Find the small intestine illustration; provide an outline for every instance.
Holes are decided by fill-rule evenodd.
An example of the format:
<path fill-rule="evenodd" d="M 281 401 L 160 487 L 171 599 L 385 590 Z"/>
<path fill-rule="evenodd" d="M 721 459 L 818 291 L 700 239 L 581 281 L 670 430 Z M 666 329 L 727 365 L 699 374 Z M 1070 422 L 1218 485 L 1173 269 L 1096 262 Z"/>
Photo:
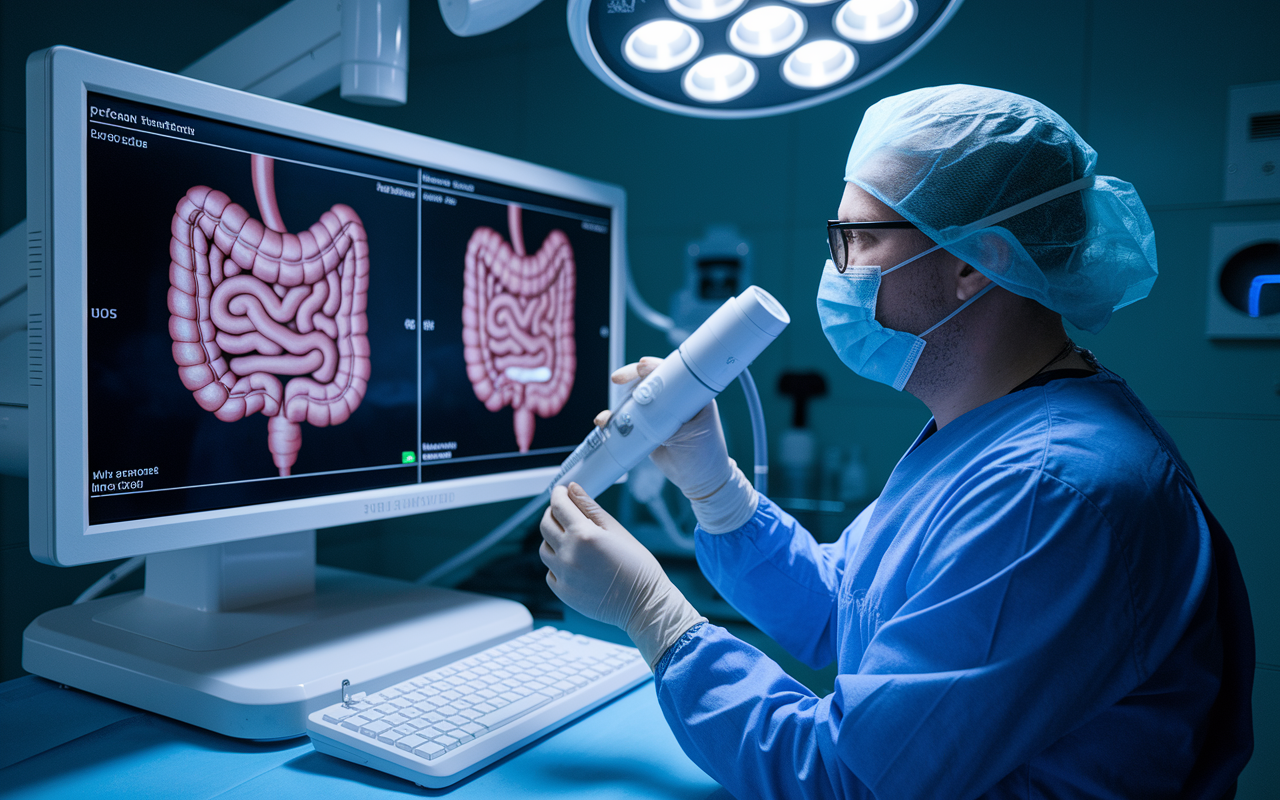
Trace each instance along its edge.
<path fill-rule="evenodd" d="M 256 155 L 251 156 L 253 186 L 262 221 L 257 220 L 226 194 L 203 185 L 192 187 L 178 203 L 171 228 L 168 304 L 173 355 L 181 381 L 202 408 L 227 423 L 258 413 L 268 417 L 268 448 L 281 476 L 289 476 L 301 445 L 301 421 L 319 427 L 344 423 L 358 407 L 365 394 L 371 366 L 366 311 L 369 276 L 369 249 L 364 226 L 353 208 L 337 203 L 304 232 L 286 233 L 275 196 L 274 159 Z"/>
<path fill-rule="evenodd" d="M 520 452 L 529 452 L 534 437 L 535 416 L 547 418 L 559 413 L 570 395 L 575 377 L 574 310 L 575 278 L 574 254 L 567 236 L 560 229 L 550 231 L 535 255 L 525 254 L 520 205 L 508 205 L 508 226 L 511 239 L 509 244 L 499 232 L 487 227 L 476 228 L 469 240 L 465 257 L 463 322 L 464 356 L 475 396 L 493 413 L 507 406 L 513 407 L 515 439 Z"/>

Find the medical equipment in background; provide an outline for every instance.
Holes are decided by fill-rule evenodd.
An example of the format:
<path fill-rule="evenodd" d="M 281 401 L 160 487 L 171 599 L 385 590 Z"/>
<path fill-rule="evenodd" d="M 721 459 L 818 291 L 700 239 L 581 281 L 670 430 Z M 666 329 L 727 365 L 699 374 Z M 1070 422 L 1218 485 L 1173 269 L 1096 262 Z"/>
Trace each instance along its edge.
<path fill-rule="evenodd" d="M 1213 225 L 1210 232 L 1210 258 L 1206 290 L 1207 303 L 1206 336 L 1217 339 L 1280 339 L 1280 221 L 1228 223 Z"/>
<path fill-rule="evenodd" d="M 864 504 L 870 493 L 868 474 L 860 445 L 855 444 L 847 448 L 837 445 L 828 445 L 824 450 L 818 498 L 819 503 L 838 504 L 839 508 L 827 506 L 833 510 L 840 511 Z M 821 506 L 815 510 L 824 510 Z"/>
<path fill-rule="evenodd" d="M 806 108 L 843 96 L 881 77 L 913 55 L 947 23 L 960 6 L 962 0 L 667 0 L 663 3 L 632 0 L 568 0 L 569 33 L 578 56 L 602 82 L 627 97 L 658 109 L 689 116 L 729 119 L 775 115 Z"/>
<path fill-rule="evenodd" d="M 778 301 L 758 286 L 749 286 L 740 296 L 728 300 L 655 370 L 635 386 L 630 396 L 615 408 L 606 427 L 594 428 L 564 463 L 551 485 L 561 486 L 575 480 L 593 498 L 645 458 L 719 394 L 764 350 L 791 321 L 788 314 Z"/>
<path fill-rule="evenodd" d="M 818 461 L 819 444 L 813 431 L 807 425 L 808 401 L 813 398 L 825 396 L 828 390 L 826 381 L 822 374 L 817 372 L 785 372 L 779 377 L 778 392 L 793 399 L 792 424 L 779 435 L 777 459 L 782 468 L 783 484 L 779 493 L 787 498 L 796 499 L 815 497 L 816 469 Z M 787 504 L 785 500 L 779 500 L 783 505 Z"/>
<path fill-rule="evenodd" d="M 753 282 L 753 249 L 734 225 L 714 224 L 708 226 L 699 240 L 689 243 L 686 248 L 684 271 L 684 286 L 671 296 L 670 312 L 676 333 L 682 337 L 699 326 L 708 318 L 729 298 L 737 295 Z M 670 341 L 673 346 L 679 345 L 681 340 Z"/>
<path fill-rule="evenodd" d="M 1280 81 L 1274 82 L 1231 87 L 1229 91 L 1226 158 L 1224 173 L 1224 201 L 1280 199 Z"/>

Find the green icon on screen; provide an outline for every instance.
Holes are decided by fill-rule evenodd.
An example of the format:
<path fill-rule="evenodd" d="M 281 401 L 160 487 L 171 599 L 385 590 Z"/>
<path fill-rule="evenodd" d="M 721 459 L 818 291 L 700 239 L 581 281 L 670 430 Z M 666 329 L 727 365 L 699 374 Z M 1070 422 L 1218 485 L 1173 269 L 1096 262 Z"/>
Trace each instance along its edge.
<path fill-rule="evenodd" d="M 415 453 L 412 451 L 402 451 L 402 464 L 408 464 L 415 463 L 416 459 Z"/>

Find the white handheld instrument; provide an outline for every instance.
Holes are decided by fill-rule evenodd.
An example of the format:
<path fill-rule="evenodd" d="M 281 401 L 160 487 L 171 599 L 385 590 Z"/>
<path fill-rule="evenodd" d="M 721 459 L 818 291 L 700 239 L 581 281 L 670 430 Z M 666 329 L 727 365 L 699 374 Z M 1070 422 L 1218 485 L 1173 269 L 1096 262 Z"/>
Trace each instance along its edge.
<path fill-rule="evenodd" d="M 753 284 L 737 297 L 730 298 L 651 373 L 636 385 L 629 397 L 613 412 L 605 428 L 595 428 L 565 460 L 551 487 L 577 482 L 592 498 L 614 483 L 671 436 L 721 392 L 778 336 L 791 320 L 777 299 Z"/>

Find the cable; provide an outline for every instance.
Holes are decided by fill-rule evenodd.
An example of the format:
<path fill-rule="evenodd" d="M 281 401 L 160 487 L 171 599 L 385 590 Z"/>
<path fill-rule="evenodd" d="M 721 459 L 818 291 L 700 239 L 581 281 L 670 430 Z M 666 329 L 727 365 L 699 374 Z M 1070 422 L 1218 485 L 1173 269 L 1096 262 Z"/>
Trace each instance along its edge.
<path fill-rule="evenodd" d="M 544 491 L 533 498 L 510 517 L 477 542 L 425 574 L 416 581 L 419 584 L 431 584 L 446 575 L 466 565 L 500 542 L 549 501 L 549 491 Z"/>
<path fill-rule="evenodd" d="M 80 604 L 94 599 L 98 597 L 111 587 L 140 568 L 145 564 L 145 556 L 136 556 L 119 565 L 93 584 L 76 598 L 73 604 Z"/>
<path fill-rule="evenodd" d="M 644 300 L 635 284 L 631 272 L 627 270 L 627 302 L 630 309 L 647 324 L 656 329 L 665 332 L 673 345 L 677 345 L 689 336 L 690 332 L 678 327 L 672 318 L 657 311 Z"/>
<path fill-rule="evenodd" d="M 761 402 L 757 387 L 749 369 L 744 369 L 738 379 L 743 389 L 751 421 L 754 453 L 754 470 L 753 483 L 756 490 L 761 494 L 767 494 L 768 486 L 768 463 L 767 438 Z"/>

